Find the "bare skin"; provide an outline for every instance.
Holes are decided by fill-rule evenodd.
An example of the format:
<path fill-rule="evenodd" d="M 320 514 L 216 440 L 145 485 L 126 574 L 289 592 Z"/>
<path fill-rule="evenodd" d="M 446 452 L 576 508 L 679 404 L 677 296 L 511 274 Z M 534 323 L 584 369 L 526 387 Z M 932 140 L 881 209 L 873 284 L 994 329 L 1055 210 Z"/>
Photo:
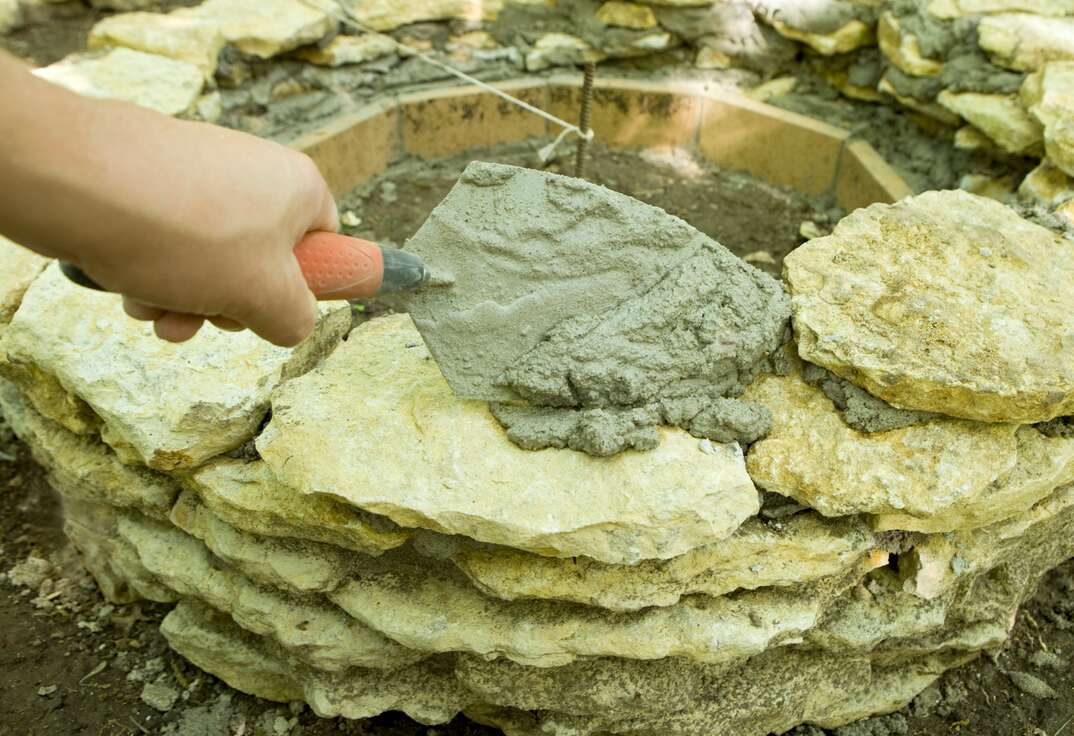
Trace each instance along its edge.
<path fill-rule="evenodd" d="M 173 119 L 130 104 L 84 98 L 35 77 L 17 61 L 0 51 L 0 175 L 4 192 L 0 200 L 0 233 L 44 255 L 71 261 L 109 290 L 123 294 L 126 313 L 137 319 L 154 321 L 157 336 L 176 343 L 193 337 L 206 319 L 229 330 L 247 328 L 277 345 L 294 346 L 313 330 L 317 308 L 292 252 L 295 245 L 308 231 L 338 231 L 338 214 L 328 187 L 311 159 L 282 145 L 212 125 Z"/>

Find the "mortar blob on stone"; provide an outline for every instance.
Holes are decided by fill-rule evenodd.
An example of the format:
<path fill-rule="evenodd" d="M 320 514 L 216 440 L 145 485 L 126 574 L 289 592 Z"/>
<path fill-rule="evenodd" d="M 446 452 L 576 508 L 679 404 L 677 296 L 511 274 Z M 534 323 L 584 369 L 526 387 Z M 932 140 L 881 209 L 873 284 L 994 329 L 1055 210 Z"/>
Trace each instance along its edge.
<path fill-rule="evenodd" d="M 658 443 L 656 425 L 673 424 L 712 440 L 752 442 L 766 433 L 771 420 L 767 410 L 735 401 L 787 339 L 791 304 L 782 286 L 679 218 L 627 196 L 578 179 L 512 166 L 474 162 L 406 247 L 434 268 L 455 274 L 453 288 L 424 290 L 409 301 L 408 309 L 449 384 L 459 396 L 489 401 L 511 440 L 528 449 L 567 447 L 602 456 L 630 449 L 650 449 Z"/>

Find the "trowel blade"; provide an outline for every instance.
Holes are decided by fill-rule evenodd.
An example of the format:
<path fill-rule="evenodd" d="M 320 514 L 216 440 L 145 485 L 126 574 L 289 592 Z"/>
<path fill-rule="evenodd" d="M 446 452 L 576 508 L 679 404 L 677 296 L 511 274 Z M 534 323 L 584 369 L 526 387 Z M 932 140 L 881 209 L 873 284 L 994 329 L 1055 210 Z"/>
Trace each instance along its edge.
<path fill-rule="evenodd" d="M 459 397 L 492 401 L 509 401 L 524 398 L 505 380 L 504 371 L 537 346 L 555 326 L 575 316 L 599 314 L 651 288 L 667 271 L 698 248 L 685 223 L 650 205 L 579 179 L 511 166 L 474 161 L 406 247 L 436 271 L 454 273 L 453 288 L 425 289 L 409 297 L 407 308 L 448 383 Z"/>

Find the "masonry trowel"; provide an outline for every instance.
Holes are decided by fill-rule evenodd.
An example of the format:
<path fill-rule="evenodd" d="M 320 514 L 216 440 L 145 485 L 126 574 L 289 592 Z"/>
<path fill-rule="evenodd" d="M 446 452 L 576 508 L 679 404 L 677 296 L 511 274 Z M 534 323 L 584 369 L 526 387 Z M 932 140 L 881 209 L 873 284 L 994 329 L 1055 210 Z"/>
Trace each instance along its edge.
<path fill-rule="evenodd" d="M 420 257 L 410 253 L 364 240 L 328 232 L 316 232 L 308 235 L 296 246 L 294 252 L 310 289 L 319 300 L 362 299 L 397 292 L 418 289 L 430 282 L 431 274 Z M 73 263 L 61 262 L 61 269 L 69 279 L 80 286 L 101 291 L 107 291 Z"/>

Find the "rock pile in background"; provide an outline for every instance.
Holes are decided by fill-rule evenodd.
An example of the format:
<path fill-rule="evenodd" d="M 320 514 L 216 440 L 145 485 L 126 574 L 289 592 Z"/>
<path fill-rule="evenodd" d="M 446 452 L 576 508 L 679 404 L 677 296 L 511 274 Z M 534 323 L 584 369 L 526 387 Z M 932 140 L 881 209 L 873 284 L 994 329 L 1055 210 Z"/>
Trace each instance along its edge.
<path fill-rule="evenodd" d="M 238 689 L 275 701 L 305 700 L 320 715 L 359 718 L 397 709 L 426 724 L 444 723 L 460 712 L 516 735 L 601 733 L 762 736 L 806 722 L 829 727 L 900 707 L 945 671 L 1005 642 L 1017 610 L 1043 573 L 1074 554 L 1074 430 L 1069 423 L 1071 310 L 1063 306 L 1069 245 L 990 200 L 948 191 L 860 210 L 786 261 L 798 344 L 788 346 L 784 372 L 758 377 L 745 396 L 772 411 L 773 432 L 749 448 L 718 444 L 666 428 L 657 450 L 598 459 L 569 450 L 524 451 L 511 444 L 485 404 L 454 397 L 406 314 L 378 318 L 351 329 L 349 309 L 329 304 L 314 337 L 293 353 L 209 329 L 187 345 L 158 344 L 145 326 L 124 320 L 117 298 L 80 290 L 38 261 L 5 275 L 3 300 L 19 306 L 0 334 L 1 410 L 64 495 L 67 531 L 110 600 L 176 603 L 161 628 L 176 651 Z M 885 427 L 868 433 L 847 424 L 853 391 L 860 391 Z M 26 259 L 9 245 L 4 259 Z"/>

